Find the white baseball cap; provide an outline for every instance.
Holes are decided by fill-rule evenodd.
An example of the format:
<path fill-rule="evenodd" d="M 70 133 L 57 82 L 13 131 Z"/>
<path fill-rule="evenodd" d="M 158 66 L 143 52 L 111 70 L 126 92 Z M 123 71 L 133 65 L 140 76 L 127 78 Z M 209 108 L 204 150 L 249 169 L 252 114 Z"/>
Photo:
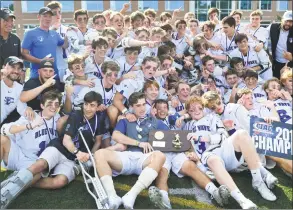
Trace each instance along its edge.
<path fill-rule="evenodd" d="M 283 16 L 282 19 L 286 21 L 286 20 L 290 20 L 293 21 L 292 16 L 292 11 L 286 11 Z"/>

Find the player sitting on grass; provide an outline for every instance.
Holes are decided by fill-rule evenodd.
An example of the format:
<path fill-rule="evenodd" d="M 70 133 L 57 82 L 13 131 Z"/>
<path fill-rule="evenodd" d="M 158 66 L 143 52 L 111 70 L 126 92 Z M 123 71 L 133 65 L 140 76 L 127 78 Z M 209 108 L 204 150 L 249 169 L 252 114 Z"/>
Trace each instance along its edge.
<path fill-rule="evenodd" d="M 225 107 L 221 101 L 220 96 L 216 93 L 211 91 L 206 93 L 202 97 L 202 99 L 204 106 L 214 111 L 216 114 L 220 115 L 222 120 L 230 135 L 229 137 L 219 140 L 218 145 L 203 155 L 202 160 L 203 164 L 208 164 L 220 184 L 226 184 L 231 191 L 232 198 L 233 196 L 243 208 L 254 206 L 254 204 L 247 200 L 237 188 L 227 171 L 231 171 L 238 167 L 246 161 L 251 172 L 252 176 L 252 187 L 259 192 L 264 199 L 271 201 L 276 200 L 276 197 L 268 188 L 272 189 L 277 182 L 277 179 L 261 165 L 260 160 L 257 154 L 251 138 L 248 132 L 249 130 L 249 126 L 245 129 L 235 129 L 235 118 L 230 119 L 229 114 L 231 112 L 236 112 L 232 115 L 240 116 L 238 112 L 247 112 L 241 104 L 241 110 L 238 106 L 236 109 L 231 109 L 227 106 Z M 221 163 L 221 162 L 225 162 L 225 168 Z M 249 118 L 248 114 L 243 117 Z M 210 139 L 203 138 L 204 141 Z M 217 156 L 221 158 L 220 160 Z"/>
<path fill-rule="evenodd" d="M 224 203 L 226 203 L 230 195 L 228 190 L 226 186 L 220 186 L 218 189 L 214 184 L 201 170 L 205 171 L 205 167 L 201 164 L 197 166 L 196 155 L 194 152 L 187 152 L 186 154 L 182 152 L 178 153 L 174 152 L 165 152 L 166 160 L 156 180 L 156 187 L 153 186 L 149 188 L 149 196 L 151 201 L 158 207 L 162 209 L 172 209 L 171 204 L 168 195 L 168 186 L 167 182 L 171 168 L 174 173 L 180 178 L 187 176 L 191 177 L 199 186 L 207 191 L 212 196 L 219 205 L 223 206 Z M 155 107 L 157 111 L 157 118 L 161 119 L 170 129 L 175 128 L 175 124 L 176 116 L 179 117 L 179 114 L 170 116 L 168 116 L 168 102 L 163 100 L 159 100 L 155 102 Z M 186 107 L 189 107 L 189 104 L 186 104 Z M 172 125 L 171 127 L 170 122 Z"/>
<path fill-rule="evenodd" d="M 61 117 L 57 113 L 59 109 L 61 101 L 61 95 L 54 91 L 48 91 L 41 96 L 41 107 L 42 111 L 35 115 L 35 119 L 30 122 L 23 116 L 15 122 L 3 125 L 1 129 L 1 159 L 9 170 L 19 171 L 10 178 L 1 182 L 1 209 L 8 206 L 8 205 L 12 200 L 14 195 L 17 195 L 13 188 L 16 184 L 20 189 L 24 189 L 26 181 L 31 181 L 33 177 L 29 171 L 26 168 L 30 167 L 39 157 L 50 141 L 58 137 L 57 130 L 57 120 Z M 36 176 L 35 181 L 38 180 L 41 176 Z"/>
<path fill-rule="evenodd" d="M 130 95 L 129 100 L 130 108 L 133 110 L 133 114 L 137 120 L 130 122 L 127 118 L 119 120 L 112 135 L 112 139 L 121 144 L 127 145 L 127 150 L 122 152 L 107 150 L 109 149 L 100 149 L 95 153 L 96 167 L 101 181 L 108 196 L 110 209 L 117 209 L 123 202 L 124 208 L 133 209 L 133 206 L 138 195 L 143 189 L 148 188 L 151 183 L 155 180 L 165 161 L 165 155 L 159 151 L 153 151 L 152 147 L 148 142 L 150 130 L 156 129 L 163 130 L 168 130 L 168 128 L 162 121 L 150 116 L 146 116 L 146 102 L 144 94 L 139 92 L 137 92 Z M 121 198 L 117 195 L 114 186 L 112 176 L 125 175 L 129 175 L 134 174 L 139 175 L 137 182 L 134 185 L 128 193 Z"/>
<path fill-rule="evenodd" d="M 42 153 L 37 161 L 26 169 L 21 170 L 13 176 L 9 178 L 9 182 L 1 191 L 1 202 L 3 196 L 6 196 L 7 200 L 11 201 L 13 199 L 26 187 L 32 184 L 36 187 L 46 189 L 55 189 L 63 187 L 73 180 L 75 179 L 74 164 L 75 164 L 74 160 L 76 159 L 83 163 L 89 161 L 89 155 L 79 133 L 80 128 L 89 147 L 93 153 L 100 147 L 102 139 L 102 134 L 105 134 L 104 121 L 104 114 L 96 110 L 101 103 L 103 98 L 98 93 L 91 91 L 85 95 L 84 102 L 82 110 L 78 110 L 71 113 L 67 121 L 61 136 L 57 139 L 55 135 L 50 137 L 52 139 L 45 150 Z M 56 108 L 59 107 L 59 101 L 53 101 L 55 108 L 52 112 L 52 102 L 49 108 L 51 115 L 56 112 Z M 33 178 L 34 176 L 35 181 L 40 178 L 40 172 L 44 178 L 32 183 Z M 53 177 L 48 177 L 51 172 Z M 10 182 L 10 181 L 17 180 L 17 182 Z M 46 134 L 44 132 L 37 134 Z M 44 149 L 47 144 L 44 143 Z"/>

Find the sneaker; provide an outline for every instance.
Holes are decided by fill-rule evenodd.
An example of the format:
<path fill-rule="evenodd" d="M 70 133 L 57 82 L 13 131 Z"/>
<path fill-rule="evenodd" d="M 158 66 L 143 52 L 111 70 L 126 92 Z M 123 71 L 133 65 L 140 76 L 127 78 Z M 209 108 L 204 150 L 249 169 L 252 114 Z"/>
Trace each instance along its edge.
<path fill-rule="evenodd" d="M 258 191 L 263 198 L 269 201 L 275 201 L 277 199 L 275 195 L 267 188 L 266 184 L 262 181 L 260 182 L 253 182 L 253 184 L 252 185 L 255 190 Z"/>
<path fill-rule="evenodd" d="M 221 185 L 219 188 L 219 193 L 222 199 L 224 205 L 230 204 L 229 203 L 230 192 L 227 186 L 225 185 Z"/>
<path fill-rule="evenodd" d="M 73 169 L 76 177 L 77 176 L 81 173 L 81 168 L 79 164 L 77 163 L 75 163 L 73 167 Z"/>
<path fill-rule="evenodd" d="M 151 202 L 157 207 L 161 209 L 172 209 L 169 199 L 167 202 L 164 198 L 163 200 L 163 196 L 158 188 L 154 186 L 151 186 L 148 191 L 149 197 Z"/>
<path fill-rule="evenodd" d="M 269 189 L 273 189 L 275 186 L 276 185 L 278 184 L 278 179 L 270 173 L 266 173 L 268 174 L 264 177 L 264 180 L 267 185 Z"/>
<path fill-rule="evenodd" d="M 229 203 L 229 201 L 230 193 L 228 189 L 225 185 L 221 185 L 220 187 L 215 190 L 211 196 L 212 200 L 213 199 L 222 207 L 227 204 Z"/>
<path fill-rule="evenodd" d="M 112 196 L 108 198 L 109 200 L 109 209 L 118 209 L 121 204 L 122 204 L 122 200 L 121 197 L 120 197 L 116 195 L 117 196 Z"/>
<path fill-rule="evenodd" d="M 255 205 L 251 200 L 250 200 L 246 198 L 244 199 L 246 200 L 242 200 L 239 202 L 239 206 L 240 205 L 242 209 L 257 209 L 256 203 Z"/>

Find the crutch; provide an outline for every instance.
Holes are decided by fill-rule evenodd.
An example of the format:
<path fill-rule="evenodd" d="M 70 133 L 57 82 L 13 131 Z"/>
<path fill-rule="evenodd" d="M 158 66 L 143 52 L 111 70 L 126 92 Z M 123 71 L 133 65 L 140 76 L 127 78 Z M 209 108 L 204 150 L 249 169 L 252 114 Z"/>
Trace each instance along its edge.
<path fill-rule="evenodd" d="M 83 163 L 82 163 L 79 161 L 78 161 L 81 168 L 81 170 L 86 187 L 89 193 L 95 200 L 98 209 L 109 209 L 108 201 L 108 197 L 103 187 L 96 170 L 95 161 L 92 154 L 90 149 L 89 149 L 87 144 L 82 133 L 83 128 L 81 128 L 78 130 L 81 137 L 88 152 L 90 157 L 90 161 L 93 163 L 94 173 L 95 177 L 93 178 L 85 169 Z M 92 184 L 94 189 L 93 190 L 91 189 L 90 188 L 89 184 Z M 97 194 L 97 198 L 96 196 Z"/>

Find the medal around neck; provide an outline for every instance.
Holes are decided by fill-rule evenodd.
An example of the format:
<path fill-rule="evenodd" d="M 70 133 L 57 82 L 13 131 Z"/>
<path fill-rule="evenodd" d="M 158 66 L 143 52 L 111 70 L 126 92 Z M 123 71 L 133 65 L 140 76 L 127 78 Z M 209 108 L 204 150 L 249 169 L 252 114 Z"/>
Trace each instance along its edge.
<path fill-rule="evenodd" d="M 164 133 L 161 131 L 157 131 L 154 136 L 157 140 L 162 140 L 164 137 Z"/>

